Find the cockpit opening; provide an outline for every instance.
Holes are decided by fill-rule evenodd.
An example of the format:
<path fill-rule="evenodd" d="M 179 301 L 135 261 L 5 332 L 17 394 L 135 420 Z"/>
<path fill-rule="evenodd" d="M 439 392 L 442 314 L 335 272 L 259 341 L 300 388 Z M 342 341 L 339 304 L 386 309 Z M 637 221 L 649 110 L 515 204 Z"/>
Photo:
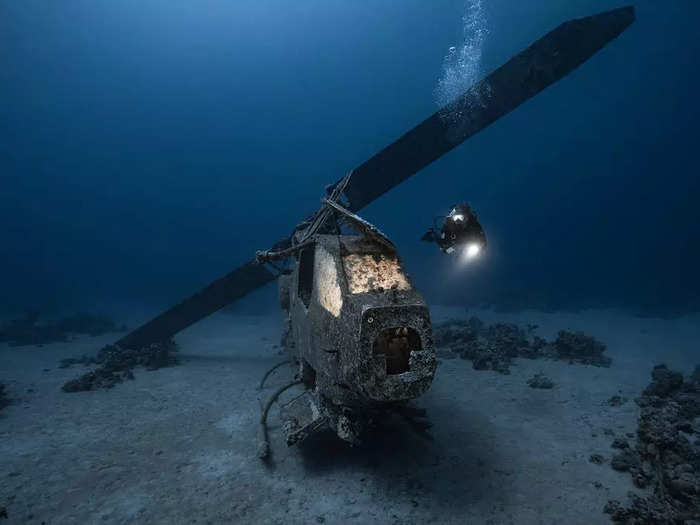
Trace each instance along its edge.
<path fill-rule="evenodd" d="M 387 375 L 399 374 L 409 370 L 409 364 L 410 352 L 421 350 L 421 340 L 418 332 L 411 328 L 405 327 L 396 327 L 383 330 L 376 338 L 373 345 L 373 355 L 377 357 L 383 356 L 386 364 L 386 371 Z"/>

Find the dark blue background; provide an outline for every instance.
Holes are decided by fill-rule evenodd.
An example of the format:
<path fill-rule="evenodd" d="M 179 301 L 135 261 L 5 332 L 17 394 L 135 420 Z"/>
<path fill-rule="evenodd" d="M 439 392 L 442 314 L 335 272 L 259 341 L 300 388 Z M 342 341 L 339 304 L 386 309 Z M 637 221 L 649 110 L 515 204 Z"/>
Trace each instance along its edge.
<path fill-rule="evenodd" d="M 324 187 L 436 110 L 433 94 L 447 48 L 461 40 L 463 1 L 236 0 L 177 0 L 66 1 L 25 0 L 0 2 L 0 243 L 0 309 L 103 307 L 114 303 L 164 306 L 182 298 L 280 238 L 304 215 L 317 207 Z M 412 275 L 430 301 L 469 304 L 487 302 L 506 308 L 572 308 L 613 305 L 663 315 L 700 308 L 698 113 L 700 3 L 693 0 L 638 1 L 638 21 L 630 30 L 577 71 L 362 211 L 395 240 Z M 618 1 L 483 0 L 490 30 L 481 67 L 490 71 L 564 20 L 623 5 Z M 418 239 L 435 216 L 456 200 L 468 200 L 477 208 L 490 240 L 489 255 L 473 267 L 459 269 Z"/>

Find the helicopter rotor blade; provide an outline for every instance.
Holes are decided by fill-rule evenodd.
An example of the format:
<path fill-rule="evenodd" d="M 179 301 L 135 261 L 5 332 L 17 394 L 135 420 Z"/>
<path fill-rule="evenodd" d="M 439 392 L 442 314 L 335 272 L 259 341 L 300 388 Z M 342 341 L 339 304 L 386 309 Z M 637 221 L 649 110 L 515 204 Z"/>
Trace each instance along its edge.
<path fill-rule="evenodd" d="M 359 210 L 517 107 L 574 70 L 628 28 L 635 21 L 635 11 L 632 5 L 588 17 L 565 22 L 471 87 L 468 91 L 405 134 L 354 170 L 344 193 L 349 202 L 348 208 L 353 211 Z"/>
<path fill-rule="evenodd" d="M 192 296 L 159 315 L 120 339 L 116 344 L 125 348 L 139 348 L 154 343 L 166 340 L 182 330 L 262 286 L 276 279 L 276 276 L 263 265 L 251 260 L 235 269 L 223 277 L 215 281 Z"/>
<path fill-rule="evenodd" d="M 344 191 L 349 203 L 348 210 L 356 212 L 538 93 L 568 74 L 621 34 L 635 19 L 634 8 L 630 6 L 567 22 L 559 26 L 476 84 L 461 96 L 372 157 L 354 170 Z M 116 344 L 126 347 L 139 347 L 164 340 L 273 280 L 277 277 L 264 266 L 252 260 L 237 268 L 184 301 L 164 312 L 119 340 Z M 279 242 L 279 246 L 289 245 L 287 239 Z"/>

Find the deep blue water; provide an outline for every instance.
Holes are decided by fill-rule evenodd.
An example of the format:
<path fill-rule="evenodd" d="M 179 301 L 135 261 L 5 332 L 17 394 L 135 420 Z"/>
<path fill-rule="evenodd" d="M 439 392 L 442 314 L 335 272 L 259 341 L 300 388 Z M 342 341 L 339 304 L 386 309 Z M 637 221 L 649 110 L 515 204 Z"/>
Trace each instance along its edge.
<path fill-rule="evenodd" d="M 102 308 L 114 303 L 164 306 L 181 299 L 288 233 L 296 222 L 317 207 L 324 188 L 436 110 L 436 91 L 448 47 L 461 45 L 464 0 L 390 2 L 207 0 L 193 2 L 162 0 L 0 1 L 0 310 Z M 489 303 L 506 308 L 571 308 L 613 306 L 664 315 L 700 309 L 700 218 L 699 135 L 700 40 L 697 35 L 700 4 L 693 0 L 637 1 L 637 23 L 584 66 L 362 211 L 396 241 L 409 271 L 430 302 Z M 624 5 L 618 1 L 482 0 L 487 33 L 479 68 L 486 74 L 564 20 Z M 489 252 L 478 264 L 459 269 L 419 238 L 435 216 L 460 199 L 472 203 L 489 235 Z"/>

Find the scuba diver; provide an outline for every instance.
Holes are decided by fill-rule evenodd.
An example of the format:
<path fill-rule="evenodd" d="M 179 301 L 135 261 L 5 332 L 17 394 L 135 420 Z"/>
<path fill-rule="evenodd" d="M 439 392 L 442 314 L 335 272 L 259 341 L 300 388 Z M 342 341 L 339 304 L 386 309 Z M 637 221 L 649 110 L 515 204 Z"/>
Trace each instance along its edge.
<path fill-rule="evenodd" d="M 452 206 L 450 212 L 442 220 L 442 225 L 439 229 L 435 226 L 427 231 L 420 240 L 436 243 L 442 252 L 467 259 L 473 259 L 485 250 L 487 243 L 485 234 L 476 214 L 467 203 L 460 203 Z"/>

